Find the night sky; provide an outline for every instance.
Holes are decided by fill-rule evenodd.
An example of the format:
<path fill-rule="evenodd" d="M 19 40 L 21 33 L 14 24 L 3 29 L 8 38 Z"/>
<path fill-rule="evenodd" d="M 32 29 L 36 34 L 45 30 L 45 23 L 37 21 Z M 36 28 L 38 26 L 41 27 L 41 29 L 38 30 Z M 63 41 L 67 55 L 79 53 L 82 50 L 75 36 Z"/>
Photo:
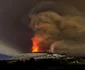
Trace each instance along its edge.
<path fill-rule="evenodd" d="M 42 0 L 0 0 L 0 38 L 1 42 L 2 40 L 8 43 L 14 45 L 18 45 L 13 47 L 14 48 L 23 53 L 31 52 L 31 48 L 32 44 L 31 38 L 33 37 L 34 33 L 32 30 L 32 29 L 29 28 L 28 25 L 30 21 L 29 17 L 27 16 L 29 11 L 30 11 L 33 6 L 40 1 Z M 85 12 L 85 8 L 84 10 L 85 4 L 85 0 L 64 0 L 62 1 L 69 3 L 67 4 L 71 4 L 80 10 L 80 11 Z M 1 54 L 0 59 L 4 59 L 6 58 L 3 54 L 3 57 Z"/>

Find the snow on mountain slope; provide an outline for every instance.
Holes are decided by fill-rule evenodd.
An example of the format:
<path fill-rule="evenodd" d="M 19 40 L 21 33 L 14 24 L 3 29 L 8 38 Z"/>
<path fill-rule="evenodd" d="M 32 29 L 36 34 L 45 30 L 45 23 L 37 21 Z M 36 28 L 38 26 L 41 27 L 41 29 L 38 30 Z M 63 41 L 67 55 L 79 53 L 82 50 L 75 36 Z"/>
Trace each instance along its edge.
<path fill-rule="evenodd" d="M 47 59 L 51 58 L 56 59 L 54 58 L 58 59 L 62 57 L 65 57 L 65 55 L 61 55 L 54 53 L 55 54 L 49 53 L 26 53 L 28 54 L 24 54 L 17 56 L 13 57 L 9 60 L 29 60 L 30 58 L 39 59 Z"/>

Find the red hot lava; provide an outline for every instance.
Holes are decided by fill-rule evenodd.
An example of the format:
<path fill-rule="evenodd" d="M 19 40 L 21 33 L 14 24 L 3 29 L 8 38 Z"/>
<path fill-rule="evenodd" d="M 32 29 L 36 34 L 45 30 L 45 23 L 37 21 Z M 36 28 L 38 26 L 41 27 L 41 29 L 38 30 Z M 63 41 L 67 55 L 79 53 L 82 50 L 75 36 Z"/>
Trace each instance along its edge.
<path fill-rule="evenodd" d="M 41 40 L 41 38 L 37 37 L 33 37 L 32 40 L 33 44 L 32 48 L 32 52 L 40 52 L 39 48 L 39 44 Z"/>

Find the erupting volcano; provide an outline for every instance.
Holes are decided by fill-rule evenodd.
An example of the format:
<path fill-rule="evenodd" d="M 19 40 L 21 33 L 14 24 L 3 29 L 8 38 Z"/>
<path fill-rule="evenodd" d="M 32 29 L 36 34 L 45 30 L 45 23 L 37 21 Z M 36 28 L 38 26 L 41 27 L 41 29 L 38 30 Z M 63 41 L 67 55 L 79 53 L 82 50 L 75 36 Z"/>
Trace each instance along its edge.
<path fill-rule="evenodd" d="M 39 37 L 33 37 L 32 40 L 33 44 L 32 48 L 32 52 L 40 52 L 39 48 L 39 44 L 41 40 Z"/>
<path fill-rule="evenodd" d="M 34 37 L 32 38 L 33 44 L 32 48 L 32 52 L 49 52 L 56 53 L 56 52 L 61 54 L 62 53 L 67 53 L 68 51 L 69 55 L 73 54 L 73 56 L 75 52 L 76 56 L 79 52 L 80 55 L 80 51 L 82 53 L 80 50 L 82 44 L 83 48 L 85 45 L 84 46 L 85 42 L 85 17 L 83 16 L 75 15 L 73 14 L 77 12 L 73 12 L 74 9 L 75 11 L 75 8 L 71 7 L 71 9 L 69 7 L 66 9 L 66 13 L 65 10 L 61 10 L 65 8 L 63 8 L 62 7 L 60 11 L 64 11 L 64 13 L 62 12 L 60 13 L 63 13 L 63 15 L 60 14 L 56 11 L 42 11 L 38 13 L 38 12 L 31 13 L 29 16 L 31 20 L 29 26 L 34 32 Z M 57 5 L 56 7 L 57 3 L 55 6 L 53 6 L 56 10 L 56 8 L 58 9 Z M 78 49 L 78 51 L 77 50 L 75 49 Z M 72 11 L 71 10 L 72 8 Z M 76 50 L 76 53 L 75 51 Z"/>

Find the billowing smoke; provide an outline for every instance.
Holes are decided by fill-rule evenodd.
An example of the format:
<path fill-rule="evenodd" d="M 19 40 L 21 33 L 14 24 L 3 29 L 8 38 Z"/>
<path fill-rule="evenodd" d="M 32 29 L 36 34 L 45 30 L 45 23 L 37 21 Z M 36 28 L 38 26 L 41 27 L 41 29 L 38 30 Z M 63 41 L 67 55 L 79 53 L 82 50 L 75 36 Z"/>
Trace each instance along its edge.
<path fill-rule="evenodd" d="M 66 53 L 70 55 L 83 55 L 85 50 L 84 47 L 85 49 L 85 19 L 84 14 L 78 11 L 75 7 L 69 6 L 59 1 L 58 2 L 48 1 L 46 2 L 44 2 L 38 5 L 34 8 L 32 10 L 29 14 L 29 16 L 31 20 L 30 25 L 29 23 L 29 27 L 33 29 L 35 33 L 35 38 L 36 36 L 42 38 L 42 42 L 41 40 L 39 44 L 38 44 L 40 49 L 44 51 L 42 52 L 49 52 L 47 51 L 61 53 Z"/>
<path fill-rule="evenodd" d="M 0 54 L 6 54 L 4 55 L 14 56 L 22 54 L 20 53 L 22 52 L 20 52 L 13 48 L 11 48 L 12 45 L 5 43 L 0 41 Z"/>

